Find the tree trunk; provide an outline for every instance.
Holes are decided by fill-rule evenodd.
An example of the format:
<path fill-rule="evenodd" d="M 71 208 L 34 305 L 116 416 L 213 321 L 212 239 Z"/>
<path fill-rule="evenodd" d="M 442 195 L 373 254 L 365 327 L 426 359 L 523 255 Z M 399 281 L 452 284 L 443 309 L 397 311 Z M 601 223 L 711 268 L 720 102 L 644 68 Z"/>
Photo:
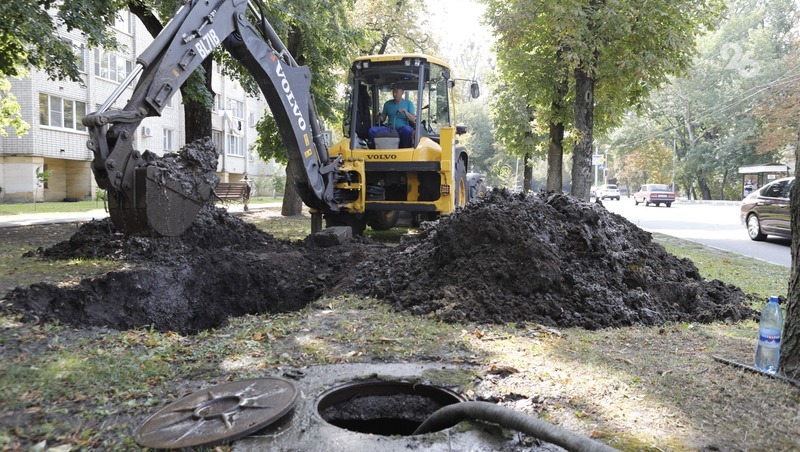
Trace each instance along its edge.
<path fill-rule="evenodd" d="M 281 215 L 286 216 L 294 216 L 302 214 L 302 200 L 296 190 L 291 166 L 293 165 L 292 160 L 289 160 L 286 169 L 286 183 L 284 191 L 284 195 L 282 204 Z"/>
<path fill-rule="evenodd" d="M 574 124 L 577 135 L 577 141 L 573 149 L 572 186 L 571 194 L 577 198 L 588 201 L 590 197 L 593 144 L 593 125 L 594 87 L 595 81 L 585 69 L 577 68 L 574 72 L 576 87 L 576 96 L 574 106 Z"/>
<path fill-rule="evenodd" d="M 523 182 L 523 192 L 530 191 L 532 188 L 532 173 L 531 160 L 532 158 L 531 153 L 526 153 L 524 157 Z"/>
<path fill-rule="evenodd" d="M 730 171 L 726 168 L 723 174 L 722 181 L 719 192 L 719 199 L 724 201 L 725 197 L 724 188 L 726 184 L 726 182 L 729 172 Z"/>
<path fill-rule="evenodd" d="M 705 200 L 712 200 L 710 189 L 702 174 L 698 172 L 697 175 L 698 186 L 700 190 L 702 199 Z"/>
<path fill-rule="evenodd" d="M 191 101 L 184 101 L 184 123 L 186 143 L 190 143 L 197 139 L 201 139 L 212 135 L 212 115 L 211 108 L 203 102 Z M 209 56 L 203 61 L 202 66 L 205 71 L 205 85 L 207 89 L 213 97 L 214 93 L 212 86 L 212 64 L 213 58 Z"/>
<path fill-rule="evenodd" d="M 554 123 L 551 121 L 549 125 L 549 139 L 547 159 L 547 175 L 546 190 L 549 192 L 554 192 L 561 193 L 563 185 L 563 149 L 564 127 L 564 123 Z"/>
<path fill-rule="evenodd" d="M 794 378 L 800 377 L 800 267 L 798 259 L 800 259 L 800 184 L 796 183 L 792 185 L 792 192 L 790 196 L 790 206 L 792 237 L 791 246 L 792 268 L 788 291 L 788 298 L 786 306 L 786 317 L 782 337 L 780 355 L 781 355 L 780 366 L 785 374 Z M 800 163 L 800 131 L 798 131 L 798 143 L 795 147 L 795 161 Z M 800 177 L 800 167 L 795 163 L 795 178 Z"/>

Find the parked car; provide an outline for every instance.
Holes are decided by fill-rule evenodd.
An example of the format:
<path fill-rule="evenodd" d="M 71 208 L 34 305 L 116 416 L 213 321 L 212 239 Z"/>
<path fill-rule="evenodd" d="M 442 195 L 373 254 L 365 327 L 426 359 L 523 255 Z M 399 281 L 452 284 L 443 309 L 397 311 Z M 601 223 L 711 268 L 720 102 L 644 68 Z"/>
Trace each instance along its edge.
<path fill-rule="evenodd" d="M 763 241 L 769 235 L 791 238 L 790 194 L 795 177 L 789 177 L 774 181 L 753 192 L 742 201 L 740 211 L 740 219 L 746 227 L 749 237 L 755 241 Z"/>
<path fill-rule="evenodd" d="M 607 198 L 612 199 L 620 200 L 620 192 L 617 185 L 606 184 L 599 187 L 596 191 L 596 198 L 602 200 Z"/>
<path fill-rule="evenodd" d="M 675 200 L 675 193 L 671 191 L 669 186 L 665 184 L 646 184 L 641 186 L 640 190 L 634 194 L 634 201 L 636 206 L 643 202 L 647 206 L 654 204 L 658 207 L 662 203 L 669 207 Z"/>

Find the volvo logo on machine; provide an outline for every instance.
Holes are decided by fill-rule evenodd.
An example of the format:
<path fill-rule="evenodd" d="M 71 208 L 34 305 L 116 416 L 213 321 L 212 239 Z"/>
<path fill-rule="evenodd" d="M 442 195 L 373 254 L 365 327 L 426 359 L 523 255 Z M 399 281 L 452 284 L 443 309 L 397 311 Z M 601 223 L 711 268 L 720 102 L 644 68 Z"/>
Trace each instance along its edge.
<path fill-rule="evenodd" d="M 395 154 L 367 154 L 367 159 L 370 160 L 395 160 L 397 159 L 397 155 Z"/>
<path fill-rule="evenodd" d="M 306 131 L 307 124 L 303 116 L 294 94 L 288 81 L 280 61 L 277 61 L 276 68 L 276 74 L 282 79 L 280 83 L 282 89 L 286 96 L 286 98 L 292 108 L 292 112 L 297 119 L 297 125 L 302 131 Z"/>

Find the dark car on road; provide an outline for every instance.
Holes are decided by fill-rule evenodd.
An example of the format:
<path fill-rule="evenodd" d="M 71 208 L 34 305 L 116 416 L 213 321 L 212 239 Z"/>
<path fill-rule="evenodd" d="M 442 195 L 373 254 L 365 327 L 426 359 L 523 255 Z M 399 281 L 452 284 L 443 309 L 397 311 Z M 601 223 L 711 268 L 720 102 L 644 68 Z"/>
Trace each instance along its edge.
<path fill-rule="evenodd" d="M 675 200 L 675 194 L 667 184 L 646 184 L 641 186 L 640 190 L 634 194 L 634 198 L 635 206 L 643 202 L 647 206 L 654 203 L 657 207 L 663 203 L 669 208 Z"/>
<path fill-rule="evenodd" d="M 746 226 L 749 237 L 755 241 L 764 241 L 768 235 L 772 235 L 791 239 L 790 191 L 794 182 L 794 177 L 789 177 L 771 182 L 747 196 L 741 203 L 740 218 Z"/>

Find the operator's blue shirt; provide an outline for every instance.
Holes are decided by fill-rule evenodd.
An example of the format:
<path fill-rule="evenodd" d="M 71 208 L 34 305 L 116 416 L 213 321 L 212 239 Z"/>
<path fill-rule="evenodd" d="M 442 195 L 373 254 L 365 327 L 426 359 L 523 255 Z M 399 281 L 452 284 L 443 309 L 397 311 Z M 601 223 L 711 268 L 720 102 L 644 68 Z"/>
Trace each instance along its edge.
<path fill-rule="evenodd" d="M 398 114 L 398 109 L 402 108 L 406 110 L 411 114 L 415 114 L 413 104 L 410 100 L 406 99 L 401 100 L 399 103 L 395 103 L 393 98 L 384 103 L 382 114 L 388 118 L 387 123 L 388 126 L 395 129 L 399 129 L 405 126 L 410 125 L 405 114 Z"/>

